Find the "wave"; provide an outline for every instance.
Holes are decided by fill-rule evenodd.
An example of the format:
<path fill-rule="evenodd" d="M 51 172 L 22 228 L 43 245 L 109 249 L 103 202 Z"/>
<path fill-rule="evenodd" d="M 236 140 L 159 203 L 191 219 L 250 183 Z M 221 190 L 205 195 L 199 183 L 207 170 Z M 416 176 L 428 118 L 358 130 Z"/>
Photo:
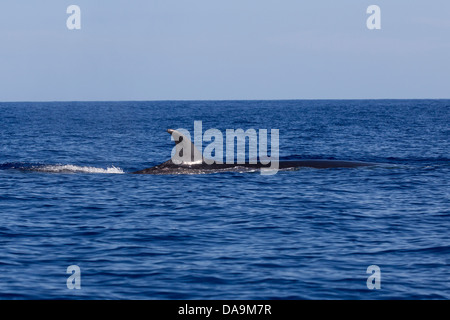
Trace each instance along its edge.
<path fill-rule="evenodd" d="M 11 170 L 32 171 L 36 172 L 57 173 L 83 173 L 106 174 L 123 174 L 125 173 L 121 168 L 113 166 L 105 168 L 92 167 L 88 166 L 81 166 L 69 164 L 42 164 L 20 163 L 4 163 L 0 165 L 0 169 L 6 170 L 11 169 Z"/>
<path fill-rule="evenodd" d="M 436 157 L 414 157 L 406 158 L 392 157 L 388 157 L 387 160 L 392 161 L 401 161 L 420 162 L 439 162 L 437 163 L 444 162 L 450 162 L 450 158 L 442 156 L 438 156 Z"/>

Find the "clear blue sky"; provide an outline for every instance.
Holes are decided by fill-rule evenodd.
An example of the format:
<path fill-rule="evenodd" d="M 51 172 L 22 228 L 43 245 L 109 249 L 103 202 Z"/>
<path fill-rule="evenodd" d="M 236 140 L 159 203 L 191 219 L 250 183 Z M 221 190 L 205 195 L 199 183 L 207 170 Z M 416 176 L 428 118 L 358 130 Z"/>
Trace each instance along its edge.
<path fill-rule="evenodd" d="M 439 98 L 450 98 L 450 0 L 373 0 L 326 0 L 310 1 L 288 0 L 89 0 L 27 0 L 17 1 L 9 0 L 0 2 L 0 101 L 111 100 L 248 99 Z M 371 31 L 366 28 L 366 8 L 373 3 L 381 7 L 382 29 Z M 66 26 L 66 9 L 71 3 L 81 7 L 81 30 L 69 31 Z"/>

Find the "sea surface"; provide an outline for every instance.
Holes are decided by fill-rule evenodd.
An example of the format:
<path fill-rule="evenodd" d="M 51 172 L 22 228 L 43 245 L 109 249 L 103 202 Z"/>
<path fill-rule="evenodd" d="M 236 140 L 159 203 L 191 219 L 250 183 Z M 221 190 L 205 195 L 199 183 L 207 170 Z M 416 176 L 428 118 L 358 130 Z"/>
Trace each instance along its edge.
<path fill-rule="evenodd" d="M 283 101 L 169 101 L 147 102 L 44 102 L 0 103 L 0 299 L 450 299 L 450 100 L 289 100 Z M 330 169 L 301 168 L 267 176 L 259 173 L 237 172 L 194 175 L 135 175 L 127 173 L 160 164 L 170 158 L 173 144 L 166 130 L 184 128 L 193 133 L 194 121 L 202 121 L 204 131 L 208 129 L 280 129 L 280 159 L 329 159 L 367 161 L 381 164 L 373 167 Z M 66 271 L 73 264 L 79 267 L 79 282 L 69 279 L 70 284 L 80 283 L 80 289 L 69 289 L 67 279 L 76 275 Z M 380 289 L 369 289 L 367 282 L 374 285 L 379 274 Z M 379 266 L 380 273 L 367 273 L 368 266 Z"/>

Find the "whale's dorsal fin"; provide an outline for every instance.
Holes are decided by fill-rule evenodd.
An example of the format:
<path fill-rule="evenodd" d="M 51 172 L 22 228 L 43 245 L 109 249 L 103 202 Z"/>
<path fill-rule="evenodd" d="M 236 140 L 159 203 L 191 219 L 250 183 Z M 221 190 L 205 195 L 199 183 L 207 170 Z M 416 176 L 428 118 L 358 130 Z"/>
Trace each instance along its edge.
<path fill-rule="evenodd" d="M 172 157 L 172 162 L 176 164 L 195 164 L 202 163 L 203 159 L 202 154 L 186 135 L 179 131 L 172 129 L 168 129 L 167 132 L 171 134 L 172 138 L 175 142 L 175 151 Z"/>

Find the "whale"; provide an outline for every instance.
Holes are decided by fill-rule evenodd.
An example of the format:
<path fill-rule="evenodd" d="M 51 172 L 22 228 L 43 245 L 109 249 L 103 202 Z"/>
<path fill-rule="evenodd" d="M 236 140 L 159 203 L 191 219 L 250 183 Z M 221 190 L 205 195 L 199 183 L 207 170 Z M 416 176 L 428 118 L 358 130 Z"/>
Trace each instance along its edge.
<path fill-rule="evenodd" d="M 183 150 L 191 149 L 190 156 L 184 161 L 178 161 L 173 157 L 167 161 L 152 167 L 130 173 L 137 174 L 169 175 L 184 174 L 201 174 L 227 172 L 252 172 L 260 170 L 268 170 L 273 164 L 269 163 L 260 159 L 255 162 L 237 163 L 218 163 L 213 160 L 203 157 L 201 152 L 197 148 L 183 133 L 173 129 L 166 130 L 172 137 L 175 142 L 175 153 L 182 156 Z M 305 159 L 303 160 L 291 160 L 281 161 L 277 160 L 277 170 L 295 170 L 299 168 L 314 168 L 318 169 L 339 168 L 352 168 L 374 166 L 375 163 L 356 161 L 313 159 Z"/>

